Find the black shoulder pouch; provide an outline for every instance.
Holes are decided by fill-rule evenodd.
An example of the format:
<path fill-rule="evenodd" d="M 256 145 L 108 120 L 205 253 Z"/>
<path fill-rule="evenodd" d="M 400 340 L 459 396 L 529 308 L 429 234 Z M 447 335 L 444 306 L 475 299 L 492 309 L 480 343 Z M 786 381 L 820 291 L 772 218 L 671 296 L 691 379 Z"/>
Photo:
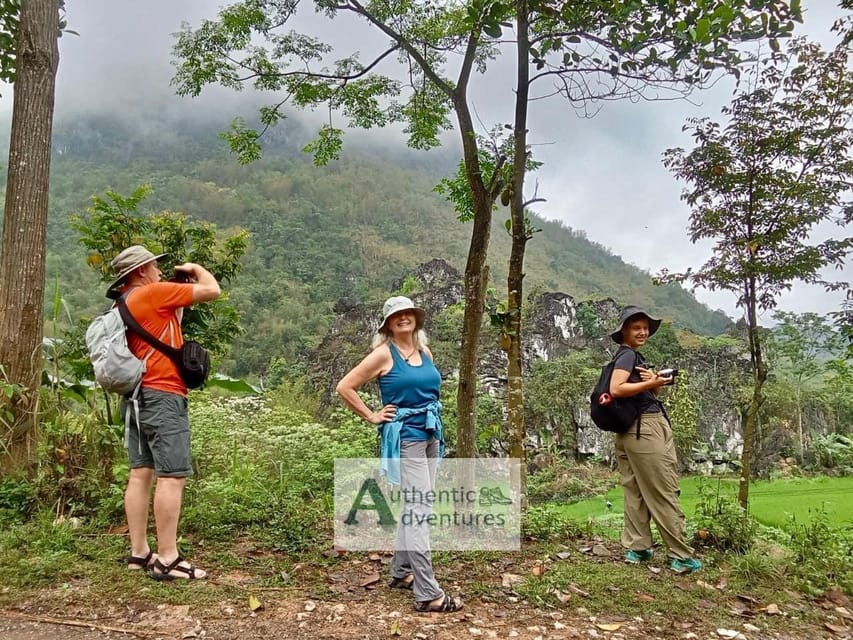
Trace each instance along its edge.
<path fill-rule="evenodd" d="M 209 352 L 197 342 L 191 340 L 184 343 L 180 350 L 180 360 L 176 360 L 181 377 L 188 388 L 193 389 L 200 387 L 204 384 L 208 375 L 210 366 L 210 361 Z"/>

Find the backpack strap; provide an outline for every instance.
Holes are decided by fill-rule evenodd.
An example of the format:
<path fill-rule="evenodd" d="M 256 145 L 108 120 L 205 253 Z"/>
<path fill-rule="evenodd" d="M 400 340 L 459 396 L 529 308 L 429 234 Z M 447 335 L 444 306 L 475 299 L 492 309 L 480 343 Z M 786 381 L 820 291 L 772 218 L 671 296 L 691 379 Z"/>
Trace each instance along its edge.
<path fill-rule="evenodd" d="M 143 360 L 147 364 L 148 359 L 152 354 L 154 350 L 158 350 L 170 358 L 173 362 L 180 357 L 180 350 L 163 342 L 151 334 L 142 327 L 128 309 L 125 297 L 129 292 L 116 298 L 115 304 L 127 328 L 135 333 L 152 347 Z M 139 400 L 142 380 L 127 399 L 128 401 L 125 414 L 125 447 L 129 446 L 129 431 L 131 427 L 131 417 L 135 418 L 138 434 L 139 453 L 142 454 L 141 442 L 142 438 L 139 414 Z M 171 319 L 168 325 L 161 334 L 161 338 L 173 329 Z M 170 333 L 170 340 L 174 341 L 174 337 Z"/>
<path fill-rule="evenodd" d="M 638 366 L 641 362 L 640 354 L 635 350 L 625 345 L 621 345 L 613 357 L 611 363 L 615 363 L 616 360 L 623 351 L 623 349 L 627 349 L 633 351 L 635 356 L 634 363 L 634 367 Z M 636 432 L 636 439 L 640 440 L 640 432 L 642 417 L 642 411 L 638 412 Z"/>
<path fill-rule="evenodd" d="M 128 308 L 123 296 L 116 300 L 116 304 L 123 320 L 128 328 L 150 345 L 167 356 L 174 361 L 180 360 L 181 355 L 181 350 L 163 342 L 144 329 L 133 316 Z"/>

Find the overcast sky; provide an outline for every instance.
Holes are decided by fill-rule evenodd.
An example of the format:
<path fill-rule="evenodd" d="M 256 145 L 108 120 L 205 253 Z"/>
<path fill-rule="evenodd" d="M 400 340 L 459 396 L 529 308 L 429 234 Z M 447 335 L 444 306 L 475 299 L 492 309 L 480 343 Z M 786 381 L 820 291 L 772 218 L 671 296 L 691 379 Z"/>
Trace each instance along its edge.
<path fill-rule="evenodd" d="M 678 199 L 683 187 L 661 165 L 662 152 L 672 146 L 690 146 L 690 140 L 680 130 L 688 116 L 719 117 L 719 108 L 731 98 L 732 83 L 722 82 L 711 91 L 692 96 L 691 102 L 609 103 L 592 119 L 579 118 L 560 98 L 533 103 L 530 115 L 530 142 L 535 145 L 535 156 L 546 163 L 532 179 L 538 181 L 538 194 L 548 200 L 537 208 L 546 218 L 559 219 L 651 274 L 665 267 L 676 271 L 700 266 L 710 254 L 708 246 L 693 246 L 686 237 L 688 210 Z M 82 111 L 101 111 L 106 106 L 121 111 L 155 117 L 161 110 L 189 103 L 198 110 L 220 112 L 225 122 L 241 110 L 238 96 L 222 89 L 206 91 L 200 99 L 178 98 L 169 83 L 175 69 L 170 63 L 173 35 L 184 21 L 196 26 L 202 18 L 212 18 L 223 3 L 206 0 L 147 0 L 143 2 L 119 2 L 115 0 L 71 0 L 67 3 L 69 28 L 80 34 L 64 36 L 60 42 L 61 59 L 57 84 L 56 117 L 61 119 Z M 478 116 L 485 125 L 512 120 L 513 99 L 510 86 L 504 86 L 493 75 L 475 79 L 472 92 Z M 834 41 L 828 29 L 840 12 L 836 0 L 804 0 L 806 19 L 798 31 L 830 46 Z M 800 286 L 780 300 L 781 310 L 824 313 L 838 309 L 841 297 L 816 288 Z M 359 48 L 366 60 L 370 51 L 385 45 L 385 38 L 357 25 L 332 22 L 337 32 L 327 38 L 341 44 L 340 55 Z M 695 293 L 701 301 L 738 319 L 742 314 L 734 305 L 734 295 L 700 290 Z M 0 114 L 11 110 L 11 91 L 3 86 Z M 322 24 L 322 19 L 309 13 L 300 16 L 300 26 Z M 388 145 L 403 143 L 388 137 Z M 535 239 L 528 250 L 535 251 Z"/>

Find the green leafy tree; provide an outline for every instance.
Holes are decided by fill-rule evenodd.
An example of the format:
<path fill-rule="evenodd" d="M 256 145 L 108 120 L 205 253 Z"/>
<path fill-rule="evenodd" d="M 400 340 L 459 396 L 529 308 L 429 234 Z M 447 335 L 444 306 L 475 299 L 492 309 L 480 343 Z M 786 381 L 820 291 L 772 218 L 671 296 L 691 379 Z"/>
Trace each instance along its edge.
<path fill-rule="evenodd" d="M 827 380 L 822 392 L 826 400 L 827 405 L 832 413 L 835 433 L 846 434 L 853 432 L 853 360 L 848 356 L 843 356 L 832 360 L 829 364 L 830 375 Z"/>
<path fill-rule="evenodd" d="M 689 371 L 681 371 L 674 385 L 670 387 L 662 399 L 667 409 L 667 413 L 672 425 L 673 435 L 678 453 L 683 465 L 685 457 L 689 456 L 699 441 L 697 426 L 699 409 L 698 404 L 698 392 L 694 387 L 693 377 Z"/>
<path fill-rule="evenodd" d="M 259 136 L 283 117 L 285 104 L 300 108 L 327 107 L 330 119 L 306 148 L 320 164 L 339 156 L 343 132 L 333 119 L 340 113 L 350 126 L 368 128 L 403 122 L 410 147 L 436 147 L 441 131 L 449 129 L 451 112 L 456 116 L 471 204 L 472 232 L 465 272 L 465 317 L 459 368 L 459 455 L 475 455 L 476 355 L 484 307 L 486 257 L 494 202 L 501 193 L 508 192 L 513 243 L 509 281 L 510 309 L 521 309 L 523 250 L 529 230 L 525 217 L 524 177 L 527 159 L 528 101 L 558 94 L 583 110 L 595 99 L 658 97 L 667 90 L 684 93 L 710 79 L 715 67 L 735 68 L 741 60 L 735 45 L 742 39 L 790 32 L 799 13 L 798 2 L 775 0 L 709 0 L 699 3 L 597 0 L 582 3 L 481 0 L 443 3 L 427 0 L 397 4 L 325 0 L 315 1 L 315 8 L 331 20 L 352 15 L 382 35 L 386 43 L 365 64 L 354 54 L 331 62 L 332 47 L 314 36 L 285 30 L 298 5 L 290 0 L 245 0 L 221 10 L 218 21 L 206 21 L 197 29 L 186 28 L 179 36 L 175 49 L 179 64 L 175 81 L 180 94 L 197 96 L 205 85 L 218 83 L 238 90 L 247 84 L 277 94 L 275 103 L 260 110 L 260 131 L 237 120 L 227 138 L 244 161 L 260 156 Z M 512 156 L 495 158 L 493 171 L 483 169 L 469 90 L 473 74 L 488 72 L 492 59 L 515 53 L 515 76 Z M 523 421 L 519 378 L 511 372 L 512 416 Z M 510 361 L 520 354 L 520 313 L 514 313 Z M 395 59 L 402 63 L 392 73 L 378 73 L 383 64 Z M 513 169 L 510 184 L 503 184 L 500 171 L 505 163 Z"/>
<path fill-rule="evenodd" d="M 592 350 L 581 350 L 550 361 L 540 360 L 534 363 L 525 388 L 525 399 L 535 428 L 541 441 L 551 443 L 560 453 L 569 452 L 575 460 L 579 460 L 578 437 L 581 416 L 589 411 L 589 392 L 595 384 L 600 373 L 598 359 Z"/>
<path fill-rule="evenodd" d="M 693 150 L 671 149 L 665 153 L 664 164 L 679 178 L 690 185 L 681 196 L 691 207 L 689 234 L 693 243 L 707 238 L 714 242 L 713 257 L 698 269 L 678 274 L 661 273 L 662 279 L 689 281 L 695 286 L 734 292 L 746 318 L 753 377 L 752 392 L 743 422 L 742 474 L 738 499 L 745 508 L 748 501 L 752 447 L 768 369 L 758 322 L 758 311 L 775 307 L 777 296 L 797 280 L 834 288 L 842 285 L 826 281 L 820 272 L 826 266 L 842 266 L 853 244 L 851 237 L 835 237 L 816 243 L 808 235 L 819 224 L 832 221 L 846 227 L 853 217 L 849 187 L 853 174 L 853 160 L 848 153 L 853 141 L 853 77 L 849 72 L 847 47 L 841 46 L 828 53 L 816 45 L 799 40 L 792 43 L 786 55 L 777 54 L 754 69 L 749 87 L 722 111 L 729 123 L 721 125 L 708 119 L 691 120 L 687 126 L 697 144 Z"/>
<path fill-rule="evenodd" d="M 168 253 L 159 266 L 168 277 L 174 266 L 187 262 L 201 264 L 213 274 L 224 289 L 223 295 L 210 303 L 195 306 L 187 310 L 182 323 L 186 338 L 197 340 L 219 357 L 226 353 L 232 340 L 239 332 L 239 313 L 230 300 L 227 286 L 241 269 L 241 259 L 248 246 L 248 233 L 244 230 L 235 230 L 226 235 L 217 233 L 216 227 L 212 224 L 191 219 L 183 213 L 166 211 L 148 215 L 137 212 L 141 202 L 151 194 L 151 187 L 143 184 L 127 197 L 107 190 L 105 197 L 94 196 L 92 205 L 85 213 L 73 217 L 72 225 L 80 236 L 79 241 L 88 249 L 87 264 L 99 273 L 104 283 L 113 282 L 115 275 L 110 266 L 111 260 L 124 249 L 135 244 L 143 244 L 156 253 Z"/>
<path fill-rule="evenodd" d="M 802 465 L 806 441 L 803 426 L 803 413 L 804 395 L 816 392 L 824 376 L 828 370 L 830 361 L 840 356 L 843 346 L 840 336 L 825 317 L 812 312 L 800 314 L 778 311 L 773 315 L 778 324 L 772 333 L 770 351 L 779 358 L 773 369 L 790 382 L 793 389 L 796 417 L 799 461 Z"/>
<path fill-rule="evenodd" d="M 8 83 L 14 82 L 15 73 L 16 45 L 16 36 L 18 29 L 20 14 L 20 0 L 0 0 L 0 81 Z"/>
<path fill-rule="evenodd" d="M 18 23 L 12 23 L 15 5 L 0 5 L 0 28 L 15 31 L 14 77 L 9 75 L 12 62 L 7 52 L 0 59 L 3 77 L 15 80 L 0 264 L 0 360 L 6 381 L 17 392 L 0 397 L 0 408 L 12 418 L 0 423 L 4 427 L 0 437 L 4 444 L 0 460 L 0 472 L 27 469 L 34 458 L 37 429 L 38 388 L 40 383 L 45 281 L 46 232 L 55 82 L 59 58 L 57 41 L 60 21 L 60 0 L 30 0 L 21 6 Z"/>

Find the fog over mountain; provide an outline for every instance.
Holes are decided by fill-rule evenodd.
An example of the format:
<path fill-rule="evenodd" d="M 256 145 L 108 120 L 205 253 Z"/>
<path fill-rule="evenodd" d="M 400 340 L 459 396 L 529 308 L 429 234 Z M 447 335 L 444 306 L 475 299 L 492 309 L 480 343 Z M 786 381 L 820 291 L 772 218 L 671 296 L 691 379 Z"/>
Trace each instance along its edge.
<path fill-rule="evenodd" d="M 687 117 L 704 116 L 719 119 L 719 108 L 730 99 L 734 83 L 724 78 L 713 89 L 680 101 L 605 104 L 593 119 L 580 118 L 561 98 L 533 102 L 530 113 L 530 138 L 536 158 L 546 163 L 529 181 L 530 191 L 538 184 L 538 195 L 548 200 L 537 209 L 546 218 L 559 219 L 651 274 L 665 267 L 673 271 L 701 265 L 709 256 L 709 245 L 692 245 L 686 236 L 688 210 L 679 198 L 682 187 L 661 165 L 661 153 L 671 146 L 690 146 L 690 140 L 680 130 Z M 169 84 L 175 70 L 170 58 L 174 35 L 184 21 L 194 26 L 205 18 L 213 18 L 222 4 L 197 0 L 151 0 L 134 4 L 109 0 L 70 1 L 67 5 L 68 26 L 80 35 L 65 35 L 61 40 L 56 115 L 59 121 L 84 113 L 115 111 L 137 118 L 141 124 L 180 111 L 221 124 L 223 130 L 235 115 L 252 116 L 252 110 L 263 98 L 210 87 L 199 99 L 179 98 Z M 484 129 L 512 119 L 512 90 L 499 79 L 512 76 L 496 66 L 487 76 L 474 78 L 473 91 L 475 109 Z M 340 46 L 339 56 L 358 49 L 366 56 L 384 42 L 366 27 L 343 19 L 330 23 L 326 38 Z M 806 0 L 804 24 L 797 31 L 830 46 L 836 41 L 828 29 L 841 12 L 834 0 Z M 780 300 L 781 310 L 827 312 L 837 310 L 842 294 L 828 294 L 818 287 L 797 286 Z M 701 301 L 736 318 L 741 316 L 732 294 L 699 290 L 695 293 Z M 391 130 L 349 134 L 345 143 L 366 139 L 374 143 L 403 146 L 403 138 Z M 295 28 L 317 25 L 326 20 L 307 7 L 298 16 Z M 0 115 L 6 128 L 11 107 L 11 88 L 1 87 Z M 445 138 L 447 145 L 458 145 L 455 131 Z M 292 116 L 319 122 L 320 115 Z M 819 233 L 834 233 L 838 229 L 823 229 Z M 535 252 L 535 238 L 528 249 Z M 762 322 L 772 322 L 768 313 Z"/>

